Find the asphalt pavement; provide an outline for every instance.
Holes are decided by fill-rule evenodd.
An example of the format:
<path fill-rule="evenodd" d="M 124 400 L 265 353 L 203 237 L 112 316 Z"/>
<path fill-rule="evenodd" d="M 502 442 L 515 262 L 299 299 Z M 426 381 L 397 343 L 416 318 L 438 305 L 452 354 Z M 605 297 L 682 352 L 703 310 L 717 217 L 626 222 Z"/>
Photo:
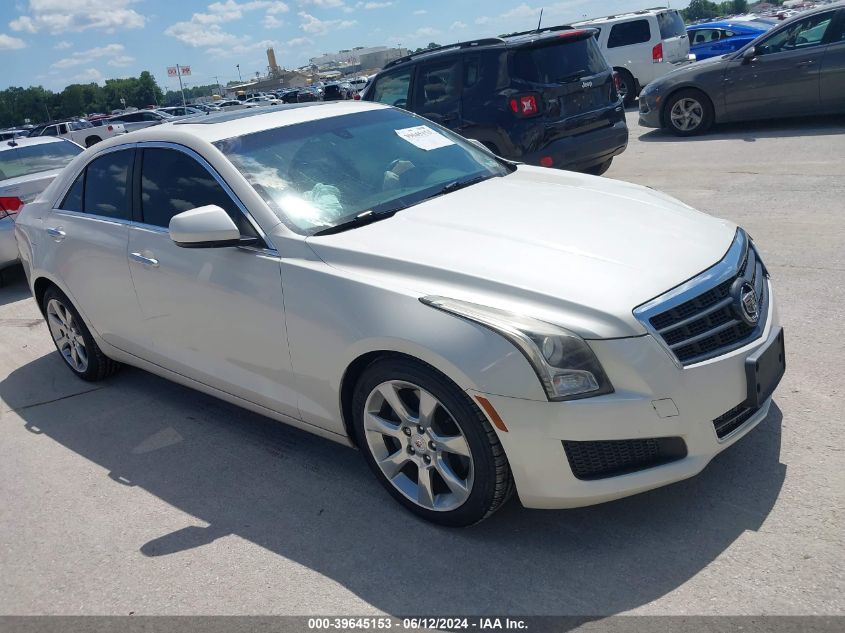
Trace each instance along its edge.
<path fill-rule="evenodd" d="M 621 613 L 695 615 L 845 614 L 845 453 L 843 447 L 845 348 L 845 117 L 719 127 L 709 136 L 684 140 L 636 127 L 636 112 L 629 112 L 631 143 L 606 176 L 659 188 L 702 210 L 740 223 L 753 235 L 770 270 L 786 334 L 788 367 L 769 416 L 755 431 L 713 461 L 698 478 L 602 506 L 564 511 L 532 511 L 513 502 L 481 525 L 460 531 L 435 527 L 415 519 L 387 496 L 356 451 L 271 421 L 130 367 L 103 384 L 78 381 L 62 364 L 20 273 L 9 273 L 0 300 L 0 614 L 368 614 L 415 615 L 546 614 L 601 615 Z"/>

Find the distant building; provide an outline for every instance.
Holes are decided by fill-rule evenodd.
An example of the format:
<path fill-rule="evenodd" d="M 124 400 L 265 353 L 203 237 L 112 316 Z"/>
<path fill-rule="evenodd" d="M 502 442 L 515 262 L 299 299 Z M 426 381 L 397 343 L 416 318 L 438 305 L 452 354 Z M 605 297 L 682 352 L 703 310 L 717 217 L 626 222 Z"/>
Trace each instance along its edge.
<path fill-rule="evenodd" d="M 310 59 L 309 65 L 322 72 L 329 71 L 337 71 L 343 74 L 348 74 L 358 72 L 362 69 L 380 69 L 390 61 L 408 54 L 408 50 L 403 48 L 391 48 L 384 46 L 376 47 L 358 47 L 351 49 L 341 50 L 335 53 L 328 53 Z"/>

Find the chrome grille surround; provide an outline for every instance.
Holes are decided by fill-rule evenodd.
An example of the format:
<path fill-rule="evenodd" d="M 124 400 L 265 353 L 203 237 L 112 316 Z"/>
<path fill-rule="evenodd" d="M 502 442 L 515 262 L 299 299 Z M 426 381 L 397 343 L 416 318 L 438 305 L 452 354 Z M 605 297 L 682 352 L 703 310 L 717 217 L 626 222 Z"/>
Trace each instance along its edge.
<path fill-rule="evenodd" d="M 721 261 L 693 278 L 634 309 L 634 315 L 667 352 L 678 367 L 682 368 L 717 357 L 743 346 L 759 337 L 765 328 L 769 305 L 768 274 L 750 239 L 742 229 L 738 229 L 734 241 Z M 738 278 L 753 285 L 759 313 L 757 324 L 749 324 L 734 312 L 735 297 L 731 293 L 731 288 Z"/>

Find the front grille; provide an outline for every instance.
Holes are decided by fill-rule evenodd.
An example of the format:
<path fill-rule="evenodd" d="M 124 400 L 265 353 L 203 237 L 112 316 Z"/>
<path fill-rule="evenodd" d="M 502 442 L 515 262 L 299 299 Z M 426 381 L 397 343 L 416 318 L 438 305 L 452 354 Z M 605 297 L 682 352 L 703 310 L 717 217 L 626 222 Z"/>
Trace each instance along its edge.
<path fill-rule="evenodd" d="M 744 260 L 736 273 L 714 287 L 708 288 L 687 301 L 649 317 L 649 323 L 682 364 L 687 365 L 718 356 L 740 347 L 760 335 L 764 326 L 768 295 L 765 270 L 753 246 L 749 246 Z M 754 288 L 760 316 L 757 325 L 750 325 L 740 318 L 735 307 L 736 300 L 730 291 L 734 283 L 739 277 L 748 280 Z"/>
<path fill-rule="evenodd" d="M 714 429 L 718 438 L 723 439 L 741 426 L 751 418 L 758 410 L 757 408 L 751 408 L 742 404 L 735 407 L 713 420 Z"/>
<path fill-rule="evenodd" d="M 668 437 L 664 438 L 654 438 L 602 441 L 562 441 L 572 471 L 576 478 L 583 480 L 592 480 L 616 476 L 649 468 L 680 459 L 687 455 L 687 447 L 680 437 Z"/>

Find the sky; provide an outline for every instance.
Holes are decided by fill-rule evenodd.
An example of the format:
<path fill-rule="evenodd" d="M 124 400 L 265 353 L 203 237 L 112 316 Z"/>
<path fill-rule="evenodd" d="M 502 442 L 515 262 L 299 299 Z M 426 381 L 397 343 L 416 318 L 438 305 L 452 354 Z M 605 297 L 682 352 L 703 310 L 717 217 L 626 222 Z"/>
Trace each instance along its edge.
<path fill-rule="evenodd" d="M 544 26 L 660 5 L 656 0 L 533 0 L 529 2 L 498 0 L 207 0 L 0 0 L 0 87 L 40 85 L 56 91 L 71 83 L 100 82 L 110 78 L 136 75 L 148 69 L 164 89 L 178 89 L 178 80 L 167 78 L 167 66 L 190 65 L 192 75 L 185 78 L 187 85 L 201 85 L 238 79 L 238 63 L 243 79 L 266 72 L 266 47 L 274 47 L 278 64 L 293 69 L 324 53 L 355 47 L 384 45 L 414 48 L 433 42 L 444 44 L 536 27 L 542 6 Z M 677 0 L 670 5 L 682 9 L 689 0 Z"/>

